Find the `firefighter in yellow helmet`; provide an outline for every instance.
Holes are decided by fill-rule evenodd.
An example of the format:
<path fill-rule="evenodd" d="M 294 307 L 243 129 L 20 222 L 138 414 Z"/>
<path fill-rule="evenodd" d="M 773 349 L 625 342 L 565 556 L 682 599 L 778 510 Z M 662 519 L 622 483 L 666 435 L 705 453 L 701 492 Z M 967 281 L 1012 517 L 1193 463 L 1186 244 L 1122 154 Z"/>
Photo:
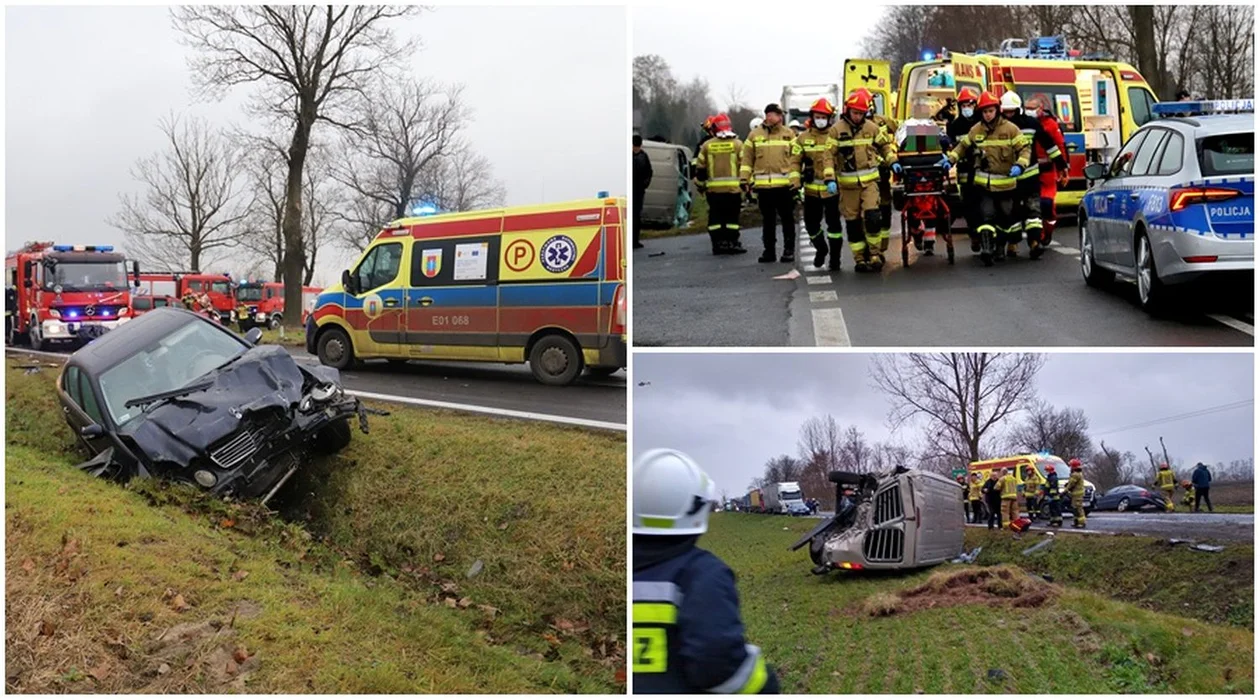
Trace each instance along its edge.
<path fill-rule="evenodd" d="M 729 117 L 725 114 L 719 114 L 712 118 L 713 137 L 702 143 L 696 155 L 694 172 L 698 190 L 705 194 L 708 205 L 708 229 L 714 255 L 741 254 L 747 252 L 740 243 L 739 215 L 742 201 L 739 178 L 739 160 L 743 145 L 732 129 Z"/>
<path fill-rule="evenodd" d="M 1157 482 L 1165 501 L 1165 511 L 1170 512 L 1175 510 L 1174 500 L 1176 483 L 1175 476 L 1168 463 L 1162 463 L 1157 470 Z"/>
<path fill-rule="evenodd" d="M 1003 470 L 1003 476 L 999 479 L 998 488 L 1001 494 L 1001 524 L 1003 529 L 1007 529 L 1013 521 L 1019 518 L 1018 488 L 1019 488 L 1018 480 L 1014 474 Z"/>
<path fill-rule="evenodd" d="M 840 200 L 835 168 L 835 142 L 831 132 L 836 107 L 825 98 L 820 98 L 810 107 L 811 117 L 806 128 L 796 139 L 802 150 L 802 174 L 804 185 L 804 222 L 806 230 L 816 250 L 813 266 L 819 268 L 823 266 L 830 250 L 830 270 L 840 270 L 843 229 L 840 216 Z M 822 225 L 824 218 L 826 222 L 826 231 L 824 236 Z"/>
<path fill-rule="evenodd" d="M 1075 458 L 1069 461 L 1070 475 L 1065 487 L 1069 494 L 1074 515 L 1073 528 L 1086 528 L 1086 516 L 1084 511 L 1085 483 L 1080 460 Z"/>
<path fill-rule="evenodd" d="M 840 196 L 840 209 L 845 222 L 849 244 L 855 260 L 855 269 L 861 271 L 881 269 L 884 262 L 880 240 L 879 185 L 879 168 L 881 164 L 895 166 L 897 155 L 891 140 L 874 121 L 867 119 L 871 100 L 860 90 L 854 90 L 846 99 L 841 116 L 832 128 L 832 137 L 836 142 L 836 171 Z"/>
<path fill-rule="evenodd" d="M 763 221 L 763 242 L 765 249 L 758 262 L 771 263 L 775 261 L 776 237 L 776 219 L 781 223 L 784 242 L 783 253 L 779 261 L 786 263 L 794 262 L 795 230 L 795 195 L 800 186 L 800 169 L 801 151 L 794 132 L 783 123 L 783 109 L 774 103 L 765 106 L 763 123 L 751 131 L 742 148 L 739 175 L 742 186 L 756 191 L 758 204 Z"/>
<path fill-rule="evenodd" d="M 1015 201 L 1017 178 L 1028 168 L 1032 154 L 1031 140 L 1014 123 L 1003 117 L 999 109 L 999 100 L 987 90 L 981 95 L 977 107 L 981 118 L 939 164 L 946 169 L 964 159 L 971 159 L 975 167 L 972 181 L 975 194 L 980 197 L 978 204 L 981 223 L 976 229 L 981 245 L 980 257 L 985 266 L 991 266 L 994 260 L 1004 260 L 1006 249 L 999 233 L 1008 231 L 1016 226 Z"/>

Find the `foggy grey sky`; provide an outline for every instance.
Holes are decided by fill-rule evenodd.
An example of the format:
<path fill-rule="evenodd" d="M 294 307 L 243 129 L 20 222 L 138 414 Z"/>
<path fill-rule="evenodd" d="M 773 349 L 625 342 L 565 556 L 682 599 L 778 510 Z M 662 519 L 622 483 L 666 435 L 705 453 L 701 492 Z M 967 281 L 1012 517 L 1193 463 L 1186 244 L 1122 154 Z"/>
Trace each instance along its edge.
<path fill-rule="evenodd" d="M 709 81 L 710 95 L 720 109 L 727 109 L 732 83 L 736 86 L 746 104 L 756 110 L 780 100 L 784 84 L 839 83 L 845 59 L 861 57 L 860 46 L 863 37 L 872 30 L 883 11 L 883 5 L 863 5 L 861 11 L 841 12 L 843 5 L 761 4 L 752 13 L 741 7 L 705 4 L 690 4 L 665 7 L 634 6 L 631 11 L 633 55 L 659 54 L 666 60 L 681 83 L 698 76 Z M 832 27 L 816 35 L 826 39 L 812 40 L 808 23 L 816 6 L 820 23 Z M 781 26 L 781 40 L 777 46 L 766 43 L 769 25 Z"/>
<path fill-rule="evenodd" d="M 6 249 L 37 238 L 73 244 L 123 244 L 123 234 L 104 223 L 117 210 L 119 191 L 137 191 L 128 171 L 136 160 L 162 147 L 156 122 L 172 110 L 206 118 L 217 124 L 246 124 L 249 118 L 241 108 L 252 88 L 246 85 L 232 90 L 223 103 L 196 102 L 182 47 L 166 7 L 6 7 Z M 414 76 L 465 84 L 464 101 L 474 109 L 464 135 L 494 163 L 494 176 L 505 183 L 509 206 L 593 197 L 602 189 L 621 196 L 626 193 L 628 101 L 626 78 L 626 10 L 621 7 L 446 7 L 392 24 L 399 37 L 420 36 L 424 45 L 410 60 Z M 320 250 L 319 277 L 330 283 L 351 259 L 351 253 Z M 316 138 L 332 136 L 326 124 L 316 126 Z"/>
<path fill-rule="evenodd" d="M 871 442 L 890 440 L 911 445 L 917 443 L 917 430 L 890 437 L 886 422 L 889 403 L 870 381 L 870 354 L 685 354 L 636 352 L 634 360 L 634 455 L 655 447 L 671 447 L 691 454 L 729 496 L 740 495 L 753 477 L 761 475 L 766 460 L 783 453 L 795 455 L 800 426 L 807 418 L 831 413 L 842 428 L 855 424 Z M 1039 395 L 1057 407 L 1081 407 L 1090 421 L 1091 437 L 1106 439 L 1108 447 L 1132 452 L 1145 459 L 1144 444 L 1157 452 L 1161 434 L 1175 460 L 1214 462 L 1253 457 L 1254 406 L 1144 428 L 1098 435 L 1102 432 L 1253 397 L 1253 356 L 1249 354 L 1090 354 L 1052 354 L 1037 379 Z"/>

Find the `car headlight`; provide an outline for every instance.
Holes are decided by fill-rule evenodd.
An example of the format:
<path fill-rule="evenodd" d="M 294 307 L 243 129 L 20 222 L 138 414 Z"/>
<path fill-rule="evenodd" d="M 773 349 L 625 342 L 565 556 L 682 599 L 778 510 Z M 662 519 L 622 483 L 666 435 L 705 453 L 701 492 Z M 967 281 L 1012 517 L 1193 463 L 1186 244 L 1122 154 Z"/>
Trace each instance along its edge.
<path fill-rule="evenodd" d="M 310 398 L 317 402 L 325 402 L 331 399 L 339 393 L 340 389 L 334 384 L 328 383 L 316 387 L 311 391 Z"/>
<path fill-rule="evenodd" d="M 217 477 L 210 471 L 202 469 L 195 471 L 194 478 L 198 484 L 206 488 L 212 488 L 217 482 Z"/>

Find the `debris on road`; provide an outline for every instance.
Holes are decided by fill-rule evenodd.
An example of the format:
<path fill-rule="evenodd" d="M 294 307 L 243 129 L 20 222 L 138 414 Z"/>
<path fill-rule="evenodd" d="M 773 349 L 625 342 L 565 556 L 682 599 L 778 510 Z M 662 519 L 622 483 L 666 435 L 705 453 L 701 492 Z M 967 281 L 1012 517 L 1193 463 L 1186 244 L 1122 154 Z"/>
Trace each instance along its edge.
<path fill-rule="evenodd" d="M 478 575 L 483 570 L 484 564 L 482 560 L 478 558 L 472 565 L 466 574 L 466 578 L 470 579 Z"/>
<path fill-rule="evenodd" d="M 666 255 L 666 252 L 662 251 L 660 252 L 654 253 L 650 253 L 649 252 L 648 257 L 661 257 Z"/>
<path fill-rule="evenodd" d="M 793 280 L 797 279 L 801 276 L 799 272 L 795 267 L 790 271 L 782 275 L 774 276 L 773 279 L 780 280 Z"/>
<path fill-rule="evenodd" d="M 1201 544 L 1197 544 L 1190 547 L 1193 550 L 1212 553 L 1219 553 L 1224 551 L 1225 547 L 1224 546 L 1220 546 Z"/>
<path fill-rule="evenodd" d="M 983 548 L 984 547 L 978 547 L 968 552 L 964 553 L 951 561 L 951 563 L 960 564 L 970 564 L 975 562 Z"/>
<path fill-rule="evenodd" d="M 1053 533 L 1046 533 L 1047 537 L 1041 542 L 1020 552 L 1024 556 L 1029 556 L 1033 554 L 1046 549 L 1054 543 Z"/>

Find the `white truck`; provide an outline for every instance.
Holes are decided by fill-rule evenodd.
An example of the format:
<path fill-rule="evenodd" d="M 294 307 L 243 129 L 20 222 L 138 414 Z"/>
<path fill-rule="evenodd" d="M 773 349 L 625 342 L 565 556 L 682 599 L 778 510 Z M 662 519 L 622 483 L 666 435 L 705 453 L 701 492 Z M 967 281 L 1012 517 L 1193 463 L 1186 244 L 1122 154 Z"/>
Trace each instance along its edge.
<path fill-rule="evenodd" d="M 807 514 L 809 510 L 804 503 L 801 489 L 798 482 L 778 482 L 767 485 L 763 490 L 767 512 L 777 514 L 800 515 Z"/>
<path fill-rule="evenodd" d="M 788 85 L 783 87 L 781 106 L 787 114 L 785 118 L 785 123 L 798 120 L 803 126 L 810 115 L 809 109 L 816 100 L 823 97 L 827 98 L 838 110 L 842 103 L 841 86 L 837 84 L 812 84 L 808 85 Z"/>

